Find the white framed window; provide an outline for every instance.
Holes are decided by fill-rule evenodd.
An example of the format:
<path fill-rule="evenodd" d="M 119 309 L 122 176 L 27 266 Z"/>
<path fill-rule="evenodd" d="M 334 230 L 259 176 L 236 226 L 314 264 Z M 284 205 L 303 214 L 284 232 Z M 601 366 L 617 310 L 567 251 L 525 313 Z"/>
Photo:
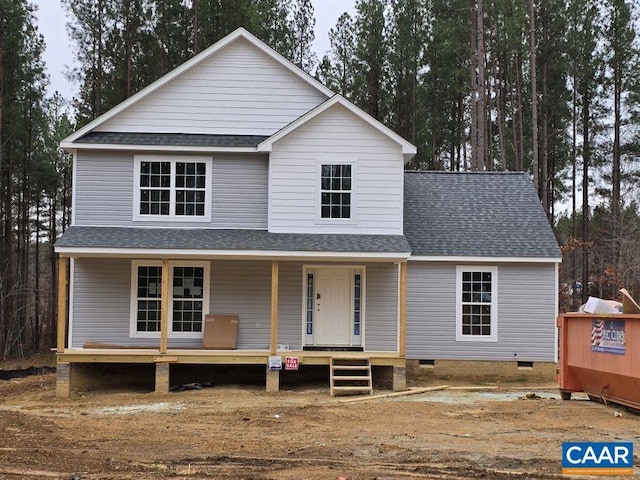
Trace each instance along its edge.
<path fill-rule="evenodd" d="M 211 221 L 211 179 L 212 161 L 211 157 L 188 156 L 150 155 L 136 155 L 134 165 L 134 187 L 133 216 L 134 220 L 158 220 L 167 219 L 181 221 Z"/>
<path fill-rule="evenodd" d="M 497 301 L 498 295 L 497 289 L 498 281 L 498 268 L 493 266 L 468 266 L 458 265 L 456 269 L 456 341 L 483 341 L 496 342 L 498 338 L 498 305 Z"/>
<path fill-rule="evenodd" d="M 317 207 L 316 222 L 321 223 L 355 223 L 356 215 L 356 190 L 355 186 L 356 172 L 355 162 L 338 160 L 317 162 Z"/>
<path fill-rule="evenodd" d="M 202 336 L 204 317 L 209 311 L 209 262 L 185 261 L 169 262 L 168 335 L 175 338 L 198 338 Z M 160 321 L 162 293 L 162 265 L 160 261 L 132 261 L 130 336 L 135 337 L 154 338 L 160 336 Z"/>

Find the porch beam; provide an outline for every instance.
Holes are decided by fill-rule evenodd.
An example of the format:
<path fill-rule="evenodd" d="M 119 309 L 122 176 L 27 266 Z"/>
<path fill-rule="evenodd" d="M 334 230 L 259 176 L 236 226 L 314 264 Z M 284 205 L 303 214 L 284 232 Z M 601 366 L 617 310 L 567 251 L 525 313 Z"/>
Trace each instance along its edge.
<path fill-rule="evenodd" d="M 57 353 L 63 353 L 65 349 L 66 337 L 67 315 L 67 291 L 68 283 L 67 279 L 68 275 L 68 265 L 69 259 L 66 257 L 60 256 L 58 260 L 58 293 L 57 316 Z"/>
<path fill-rule="evenodd" d="M 406 290 L 407 286 L 407 261 L 402 261 L 400 264 L 399 300 L 399 353 L 400 357 L 406 357 L 406 306 L 407 294 Z"/>
<path fill-rule="evenodd" d="M 169 287 L 169 259 L 162 259 L 162 274 L 161 297 L 160 340 L 160 346 L 159 348 L 160 354 L 166 354 L 168 347 L 168 309 Z"/>
<path fill-rule="evenodd" d="M 270 345 L 270 354 L 274 356 L 277 352 L 278 332 L 278 309 L 279 287 L 279 264 L 276 260 L 272 261 L 271 286 L 271 319 L 270 326 L 271 330 Z"/>

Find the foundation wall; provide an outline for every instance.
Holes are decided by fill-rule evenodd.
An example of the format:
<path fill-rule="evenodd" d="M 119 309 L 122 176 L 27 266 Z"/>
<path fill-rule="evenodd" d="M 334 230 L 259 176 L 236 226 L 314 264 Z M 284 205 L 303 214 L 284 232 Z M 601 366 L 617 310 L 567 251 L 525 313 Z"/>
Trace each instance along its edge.
<path fill-rule="evenodd" d="M 443 379 L 490 381 L 518 381 L 555 382 L 558 365 L 553 362 L 521 362 L 520 367 L 517 361 L 433 360 L 407 360 L 407 378 L 409 382 L 418 382 L 422 380 Z"/>

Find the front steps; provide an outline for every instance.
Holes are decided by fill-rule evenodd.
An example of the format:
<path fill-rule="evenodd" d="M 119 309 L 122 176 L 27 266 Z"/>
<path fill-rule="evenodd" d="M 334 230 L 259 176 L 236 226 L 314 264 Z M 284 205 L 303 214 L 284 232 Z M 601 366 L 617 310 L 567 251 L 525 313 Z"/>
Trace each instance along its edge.
<path fill-rule="evenodd" d="M 330 366 L 330 387 L 331 397 L 340 394 L 373 394 L 372 381 L 372 374 L 370 362 L 368 358 L 357 359 L 349 358 L 331 357 Z"/>

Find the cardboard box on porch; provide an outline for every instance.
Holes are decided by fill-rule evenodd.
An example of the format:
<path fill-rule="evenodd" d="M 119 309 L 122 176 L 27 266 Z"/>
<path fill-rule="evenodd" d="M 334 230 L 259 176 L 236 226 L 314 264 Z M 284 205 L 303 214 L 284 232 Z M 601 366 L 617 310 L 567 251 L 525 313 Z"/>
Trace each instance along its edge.
<path fill-rule="evenodd" d="M 205 316 L 205 320 L 203 336 L 203 349 L 231 350 L 236 348 L 236 342 L 239 319 L 238 315 L 222 314 L 210 314 Z"/>

